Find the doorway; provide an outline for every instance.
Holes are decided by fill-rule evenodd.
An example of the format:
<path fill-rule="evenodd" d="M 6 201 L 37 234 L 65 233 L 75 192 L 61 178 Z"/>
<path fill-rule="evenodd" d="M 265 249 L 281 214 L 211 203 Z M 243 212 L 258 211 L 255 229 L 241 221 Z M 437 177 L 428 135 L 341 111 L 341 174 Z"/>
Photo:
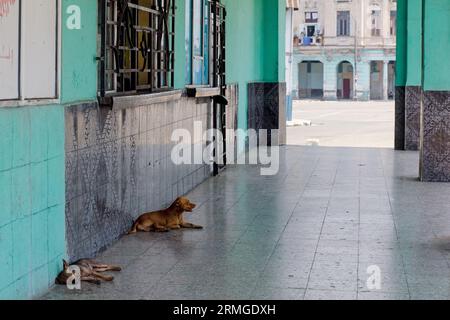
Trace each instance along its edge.
<path fill-rule="evenodd" d="M 344 62 L 339 63 L 337 69 L 337 99 L 351 99 L 353 96 L 353 85 L 354 81 L 353 72 L 353 67 L 351 63 L 347 61 L 342 61 Z"/>
<path fill-rule="evenodd" d="M 370 68 L 370 99 L 373 100 L 383 100 L 384 93 L 383 90 L 383 61 L 371 61 Z"/>
<path fill-rule="evenodd" d="M 303 61 L 298 65 L 299 71 L 299 93 L 298 95 L 300 99 L 322 99 L 323 97 L 324 68 L 322 63 L 319 61 Z"/>
<path fill-rule="evenodd" d="M 395 61 L 390 61 L 388 67 L 388 99 L 390 100 L 394 100 L 395 98 Z"/>

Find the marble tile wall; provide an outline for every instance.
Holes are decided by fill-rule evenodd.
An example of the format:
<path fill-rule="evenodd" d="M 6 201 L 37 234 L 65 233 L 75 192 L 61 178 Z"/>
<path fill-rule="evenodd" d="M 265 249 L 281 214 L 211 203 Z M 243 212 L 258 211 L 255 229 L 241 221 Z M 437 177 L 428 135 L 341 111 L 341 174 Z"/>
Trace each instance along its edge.
<path fill-rule="evenodd" d="M 404 150 L 405 148 L 405 86 L 396 86 L 395 114 L 395 150 Z"/>
<path fill-rule="evenodd" d="M 285 144 L 286 140 L 286 118 L 285 114 L 286 96 L 286 87 L 285 83 L 267 83 L 260 82 L 256 83 L 250 83 L 248 86 L 248 97 L 249 101 L 248 106 L 248 128 L 257 129 L 279 129 L 279 144 Z"/>
<path fill-rule="evenodd" d="M 186 129 L 193 133 L 194 121 L 201 121 L 205 130 L 211 127 L 210 100 L 183 97 L 172 101 L 145 105 L 141 105 L 137 97 L 135 106 L 123 108 L 99 108 L 96 103 L 79 104 L 67 107 L 65 114 L 66 131 L 66 230 L 68 255 L 71 260 L 94 256 L 112 244 L 129 229 L 134 219 L 142 213 L 160 209 L 169 205 L 177 197 L 185 194 L 211 176 L 210 164 L 175 165 L 171 160 L 171 151 L 175 143 L 170 141 L 172 133 L 175 129 Z M 192 142 L 205 144 L 202 138 Z M 237 90 L 229 88 L 229 96 Z"/>
<path fill-rule="evenodd" d="M 411 151 L 415 151 L 419 150 L 420 132 L 420 118 L 421 98 L 422 90 L 420 86 L 407 86 L 405 89 L 405 150 Z"/>

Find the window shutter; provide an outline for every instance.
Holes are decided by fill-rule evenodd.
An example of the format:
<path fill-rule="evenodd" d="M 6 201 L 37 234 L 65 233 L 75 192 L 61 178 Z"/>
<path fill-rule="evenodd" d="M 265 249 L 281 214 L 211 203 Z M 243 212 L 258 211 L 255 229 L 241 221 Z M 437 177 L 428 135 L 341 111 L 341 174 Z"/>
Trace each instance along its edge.
<path fill-rule="evenodd" d="M 7 2 L 2 5 L 0 13 L 0 92 L 0 100 L 19 99 L 19 27 L 19 1 L 14 2 Z"/>
<path fill-rule="evenodd" d="M 56 97 L 56 63 L 57 59 L 56 50 L 56 44 L 57 12 L 56 0 L 33 0 L 31 1 L 22 1 L 22 31 L 23 63 L 22 67 L 24 83 L 23 88 L 23 95 L 25 99 L 52 98 Z"/>

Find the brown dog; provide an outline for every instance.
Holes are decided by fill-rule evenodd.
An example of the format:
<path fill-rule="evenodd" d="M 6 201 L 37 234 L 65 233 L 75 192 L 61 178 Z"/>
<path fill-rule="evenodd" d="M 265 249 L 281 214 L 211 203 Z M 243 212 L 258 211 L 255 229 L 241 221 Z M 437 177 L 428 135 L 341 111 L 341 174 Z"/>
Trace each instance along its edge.
<path fill-rule="evenodd" d="M 56 284 L 65 285 L 67 284 L 67 280 L 74 274 L 68 270 L 70 266 L 75 266 L 79 267 L 81 274 L 81 281 L 84 281 L 100 285 L 101 280 L 106 281 L 111 281 L 115 278 L 109 275 L 105 275 L 101 274 L 102 272 L 113 271 L 121 271 L 121 267 L 109 265 L 99 263 L 92 260 L 82 259 L 70 265 L 63 259 L 63 270 L 57 277 L 55 281 Z"/>
<path fill-rule="evenodd" d="M 155 212 L 147 213 L 140 216 L 133 225 L 129 233 L 127 234 L 133 234 L 139 231 L 150 232 L 150 231 L 165 232 L 175 229 L 187 228 L 196 229 L 201 229 L 204 227 L 188 223 L 183 220 L 183 212 L 192 212 L 196 205 L 192 203 L 185 197 L 180 197 L 168 208 L 164 210 Z"/>

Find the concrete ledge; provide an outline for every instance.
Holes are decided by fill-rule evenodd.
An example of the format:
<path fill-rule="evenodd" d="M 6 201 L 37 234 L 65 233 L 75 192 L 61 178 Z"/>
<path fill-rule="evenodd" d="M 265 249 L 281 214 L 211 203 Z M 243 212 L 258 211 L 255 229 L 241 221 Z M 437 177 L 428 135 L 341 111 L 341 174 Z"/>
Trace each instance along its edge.
<path fill-rule="evenodd" d="M 113 109 L 120 109 L 127 108 L 144 106 L 149 105 L 160 103 L 165 103 L 176 100 L 180 99 L 182 95 L 182 90 L 173 90 L 165 92 L 148 94 L 133 95 L 125 96 L 116 96 L 112 97 L 113 103 Z"/>

